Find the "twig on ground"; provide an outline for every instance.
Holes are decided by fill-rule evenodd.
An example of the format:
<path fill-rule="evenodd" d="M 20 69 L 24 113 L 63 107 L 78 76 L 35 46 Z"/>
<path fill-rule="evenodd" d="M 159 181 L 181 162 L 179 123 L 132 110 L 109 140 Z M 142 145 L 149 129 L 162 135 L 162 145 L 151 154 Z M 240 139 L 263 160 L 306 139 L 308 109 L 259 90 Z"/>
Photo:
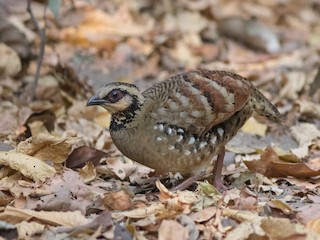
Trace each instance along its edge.
<path fill-rule="evenodd" d="M 41 67 L 43 59 L 45 48 L 46 40 L 46 36 L 45 34 L 47 22 L 46 19 L 46 12 L 47 6 L 45 6 L 44 11 L 43 17 L 44 19 L 44 27 L 42 28 L 40 28 L 39 24 L 34 15 L 31 6 L 31 0 L 28 0 L 27 5 L 27 11 L 30 15 L 32 21 L 35 26 L 36 29 L 39 34 L 40 38 L 40 45 L 39 54 L 37 60 L 37 66 L 36 70 L 35 77 L 32 90 L 32 99 L 35 99 L 36 95 L 36 90 L 38 83 L 40 72 Z"/>

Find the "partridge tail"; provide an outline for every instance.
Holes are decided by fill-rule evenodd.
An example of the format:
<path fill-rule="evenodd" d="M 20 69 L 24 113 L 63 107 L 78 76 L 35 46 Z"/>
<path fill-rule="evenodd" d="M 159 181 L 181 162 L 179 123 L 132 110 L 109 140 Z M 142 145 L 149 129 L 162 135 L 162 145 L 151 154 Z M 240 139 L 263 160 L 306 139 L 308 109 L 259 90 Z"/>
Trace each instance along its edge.
<path fill-rule="evenodd" d="M 261 115 L 268 118 L 273 121 L 278 122 L 282 122 L 284 121 L 284 117 L 280 114 L 276 107 L 258 90 L 259 89 L 253 88 L 253 91 L 251 95 L 251 99 L 250 99 L 253 105 L 254 111 L 260 115 Z"/>

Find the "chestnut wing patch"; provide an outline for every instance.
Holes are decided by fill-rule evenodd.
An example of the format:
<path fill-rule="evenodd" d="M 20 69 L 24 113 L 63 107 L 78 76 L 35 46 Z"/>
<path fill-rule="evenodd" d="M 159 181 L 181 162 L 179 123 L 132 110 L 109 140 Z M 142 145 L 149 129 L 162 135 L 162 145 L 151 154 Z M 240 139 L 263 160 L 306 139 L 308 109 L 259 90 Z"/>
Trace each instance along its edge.
<path fill-rule="evenodd" d="M 146 97 L 154 99 L 148 102 L 146 115 L 158 123 L 165 123 L 178 126 L 183 128 L 194 134 L 200 134 L 206 132 L 214 126 L 228 119 L 236 112 L 242 109 L 247 102 L 251 92 L 251 85 L 239 76 L 219 71 L 195 71 L 175 76 L 147 90 L 143 93 Z"/>

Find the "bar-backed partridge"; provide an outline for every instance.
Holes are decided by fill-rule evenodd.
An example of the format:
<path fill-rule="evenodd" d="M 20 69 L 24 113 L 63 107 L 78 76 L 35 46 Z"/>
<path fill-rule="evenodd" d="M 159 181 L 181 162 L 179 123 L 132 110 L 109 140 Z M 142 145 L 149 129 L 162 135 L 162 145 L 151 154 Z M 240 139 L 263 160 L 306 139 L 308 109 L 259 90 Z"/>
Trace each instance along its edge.
<path fill-rule="evenodd" d="M 281 116 L 275 106 L 270 103 L 254 85 L 239 75 L 223 71 L 214 71 L 200 70 L 181 74 L 174 76 L 167 80 L 159 83 L 141 93 L 135 85 L 126 83 L 111 83 L 102 88 L 99 92 L 88 101 L 87 106 L 100 105 L 110 112 L 112 117 L 110 128 L 111 137 L 119 150 L 127 157 L 139 163 L 154 169 L 161 174 L 171 172 L 179 172 L 183 175 L 200 176 L 206 171 L 213 157 L 218 154 L 214 170 L 214 185 L 220 189 L 224 187 L 221 181 L 221 171 L 223 163 L 225 144 L 233 137 L 251 115 L 255 112 L 277 122 L 281 122 Z"/>

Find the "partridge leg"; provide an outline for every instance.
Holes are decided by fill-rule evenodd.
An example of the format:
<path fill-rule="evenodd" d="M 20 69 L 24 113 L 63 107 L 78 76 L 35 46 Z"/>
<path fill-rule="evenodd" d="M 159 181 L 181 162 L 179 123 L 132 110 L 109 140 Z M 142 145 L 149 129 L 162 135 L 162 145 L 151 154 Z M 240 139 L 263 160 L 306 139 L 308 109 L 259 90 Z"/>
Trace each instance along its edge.
<path fill-rule="evenodd" d="M 222 177 L 221 175 L 223 164 L 225 153 L 225 147 L 223 146 L 220 151 L 217 157 L 217 159 L 214 167 L 213 174 L 212 183 L 219 191 L 223 191 L 227 190 L 227 187 L 223 184 L 221 179 Z"/>
<path fill-rule="evenodd" d="M 217 157 L 213 171 L 213 175 L 211 181 L 214 186 L 220 191 L 225 191 L 228 189 L 222 182 L 222 177 L 221 175 L 223 164 L 225 153 L 225 147 L 223 146 L 220 151 Z M 205 171 L 203 172 L 192 176 L 188 178 L 173 188 L 169 190 L 173 191 L 180 190 L 184 190 L 186 189 L 192 184 L 196 181 L 202 180 L 203 179 L 205 175 Z"/>

